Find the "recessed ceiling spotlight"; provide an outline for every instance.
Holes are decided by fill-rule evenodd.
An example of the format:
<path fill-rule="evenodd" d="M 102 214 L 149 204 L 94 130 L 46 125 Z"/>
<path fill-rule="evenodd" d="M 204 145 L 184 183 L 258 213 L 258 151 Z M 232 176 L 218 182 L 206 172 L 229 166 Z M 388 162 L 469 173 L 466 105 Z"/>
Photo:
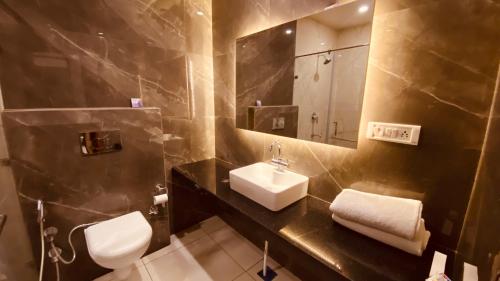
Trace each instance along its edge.
<path fill-rule="evenodd" d="M 196 14 L 200 16 L 203 16 L 205 14 L 201 11 L 197 11 Z"/>
<path fill-rule="evenodd" d="M 325 42 L 321 42 L 320 45 L 323 46 L 325 45 Z"/>
<path fill-rule="evenodd" d="M 362 5 L 358 8 L 358 12 L 360 13 L 364 13 L 368 11 L 369 10 L 369 6 L 367 5 Z"/>
<path fill-rule="evenodd" d="M 286 29 L 285 32 L 287 34 L 292 34 L 293 33 L 292 29 Z"/>

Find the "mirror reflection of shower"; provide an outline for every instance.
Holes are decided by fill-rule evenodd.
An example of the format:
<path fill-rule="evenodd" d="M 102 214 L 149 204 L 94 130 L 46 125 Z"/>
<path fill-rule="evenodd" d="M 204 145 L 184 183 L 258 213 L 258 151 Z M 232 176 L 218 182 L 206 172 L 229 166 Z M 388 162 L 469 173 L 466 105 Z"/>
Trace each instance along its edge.
<path fill-rule="evenodd" d="M 317 124 L 319 123 L 319 115 L 315 112 L 313 112 L 311 118 L 312 125 L 311 128 L 311 140 L 313 140 L 316 138 L 314 137 L 322 138 L 322 136 L 321 134 L 317 134 L 316 131 Z"/>
<path fill-rule="evenodd" d="M 329 108 L 332 83 L 333 68 L 335 64 L 334 57 L 334 52 L 330 50 L 319 52 L 315 52 L 298 56 L 295 59 L 295 66 L 294 70 L 296 78 L 294 82 L 294 87 L 293 104 L 299 106 L 298 130 L 298 138 L 325 143 L 328 139 L 327 131 L 329 114 Z"/>
<path fill-rule="evenodd" d="M 366 70 L 366 62 L 361 61 L 368 56 L 368 46 L 356 46 L 335 50 L 330 50 L 300 55 L 295 57 L 294 76 L 295 74 L 293 104 L 299 106 L 298 131 L 298 138 L 319 142 L 334 144 L 341 143 L 346 146 L 356 146 L 359 120 L 362 105 L 363 87 L 362 79 Z"/>

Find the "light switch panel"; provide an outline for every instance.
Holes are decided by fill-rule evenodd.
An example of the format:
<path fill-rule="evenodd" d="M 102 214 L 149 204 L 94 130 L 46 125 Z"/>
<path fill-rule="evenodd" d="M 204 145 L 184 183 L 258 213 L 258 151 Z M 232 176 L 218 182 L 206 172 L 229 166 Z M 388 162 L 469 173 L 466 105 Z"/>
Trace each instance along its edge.
<path fill-rule="evenodd" d="M 398 124 L 392 123 L 372 122 L 368 122 L 367 138 L 377 140 L 399 143 L 413 145 L 418 145 L 419 138 L 421 127 L 422 126 L 416 125 Z"/>

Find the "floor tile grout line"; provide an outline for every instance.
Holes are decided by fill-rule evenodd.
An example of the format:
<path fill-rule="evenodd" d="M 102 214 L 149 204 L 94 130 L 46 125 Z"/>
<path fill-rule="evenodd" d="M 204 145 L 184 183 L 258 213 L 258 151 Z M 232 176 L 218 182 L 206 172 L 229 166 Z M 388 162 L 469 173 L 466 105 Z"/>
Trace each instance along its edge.
<path fill-rule="evenodd" d="M 252 264 L 248 269 L 243 268 L 236 259 L 231 256 L 222 246 L 220 243 L 219 243 L 214 239 L 207 232 L 207 234 L 223 251 L 245 271 L 243 272 L 249 274 L 254 280 L 250 271 L 253 267 L 262 261 L 263 261 L 263 257 L 259 259 L 256 263 Z M 225 227 L 227 227 L 238 234 L 243 237 L 243 239 L 247 241 L 253 245 L 253 243 L 240 234 L 233 228 L 229 225 L 227 225 L 217 230 L 218 231 Z M 282 264 L 277 263 L 277 267 L 272 270 L 276 270 L 284 266 L 280 265 Z M 242 272 L 238 277 L 234 278 L 236 279 L 243 274 Z M 259 246 L 254 245 L 256 247 L 260 250 L 261 249 L 257 247 Z M 210 233 L 213 233 L 217 231 L 214 231 Z"/>
<path fill-rule="evenodd" d="M 184 244 L 182 243 L 180 247 L 174 249 L 170 252 L 161 255 L 157 257 L 146 262 L 145 263 L 143 259 L 146 257 L 141 258 L 141 261 L 144 265 L 145 266 L 160 258 L 164 256 L 169 255 L 183 248 L 185 248 L 190 245 L 202 239 L 206 236 L 208 237 L 219 246 L 220 246 L 217 242 L 213 240 L 210 236 L 201 226 L 201 222 L 197 224 L 199 227 L 200 225 L 199 229 L 203 232 L 204 236 L 202 236 Z M 226 225 L 215 231 L 217 231 L 228 225 L 226 223 Z M 182 240 L 176 236 L 177 240 L 180 241 Z M 172 241 L 171 244 L 165 247 L 172 245 Z M 175 234 L 170 235 L 173 236 L 177 234 Z M 191 226 L 193 227 L 197 225 L 195 225 Z"/>
<path fill-rule="evenodd" d="M 150 273 L 148 268 L 146 265 L 144 266 L 149 277 L 150 281 L 154 281 L 153 280 L 151 273 Z"/>
<path fill-rule="evenodd" d="M 233 281 L 239 278 L 245 274 L 247 274 L 247 272 L 245 271 L 243 272 L 237 276 L 233 279 L 231 280 Z"/>
<path fill-rule="evenodd" d="M 262 261 L 263 261 L 263 258 L 259 259 L 256 263 L 251 266 L 250 267 L 246 272 L 250 272 L 248 271 L 251 270 L 254 266 L 258 264 Z"/>
<path fill-rule="evenodd" d="M 209 237 L 217 246 L 218 247 L 238 265 L 243 271 L 244 272 L 246 272 L 245 268 L 242 267 L 237 260 L 230 255 L 218 242 L 209 235 L 208 235 Z"/>
<path fill-rule="evenodd" d="M 199 241 L 199 240 L 204 238 L 206 236 L 210 236 L 204 232 L 200 227 L 201 231 L 206 235 L 193 240 L 185 244 L 181 244 L 181 246 L 177 248 L 176 248 L 169 252 L 161 255 L 155 258 L 148 261 L 149 262 L 145 262 L 142 260 L 146 257 L 141 258 L 141 260 L 144 264 L 145 265 L 150 263 L 166 255 L 168 255 L 177 251 L 188 246 L 195 242 Z M 173 244 L 172 243 L 167 246 L 163 248 L 165 248 Z M 180 241 L 179 237 L 178 239 L 177 237 L 178 241 Z M 175 235 L 174 233 L 172 236 Z"/>

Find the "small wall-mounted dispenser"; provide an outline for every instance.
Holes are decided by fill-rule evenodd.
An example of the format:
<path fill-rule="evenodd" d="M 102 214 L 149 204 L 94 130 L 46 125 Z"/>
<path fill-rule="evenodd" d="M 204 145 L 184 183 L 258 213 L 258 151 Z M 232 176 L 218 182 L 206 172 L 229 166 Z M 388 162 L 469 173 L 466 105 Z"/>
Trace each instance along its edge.
<path fill-rule="evenodd" d="M 159 213 L 158 206 L 160 204 L 163 208 L 166 207 L 166 202 L 167 204 L 168 200 L 167 188 L 160 184 L 156 184 L 155 187 L 155 191 L 153 197 L 153 204 L 150 208 L 149 213 L 151 215 L 155 215 Z"/>

